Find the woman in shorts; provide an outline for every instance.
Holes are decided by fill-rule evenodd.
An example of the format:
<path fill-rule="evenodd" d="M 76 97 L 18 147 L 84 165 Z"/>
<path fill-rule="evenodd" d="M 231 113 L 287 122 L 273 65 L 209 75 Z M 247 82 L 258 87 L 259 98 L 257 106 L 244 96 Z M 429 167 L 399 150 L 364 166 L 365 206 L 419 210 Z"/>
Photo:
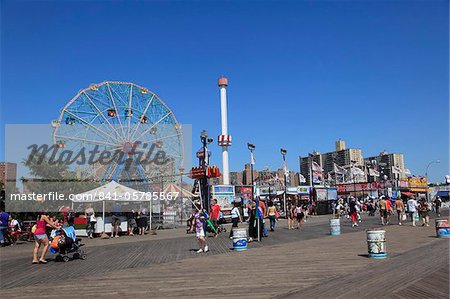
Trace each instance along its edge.
<path fill-rule="evenodd" d="M 205 232 L 203 226 L 203 222 L 205 221 L 205 217 L 204 216 L 201 212 L 198 208 L 194 216 L 194 218 L 193 225 L 195 229 L 196 235 L 199 245 L 200 249 L 196 252 L 199 253 L 206 252 L 209 250 L 207 244 L 206 245 Z"/>
<path fill-rule="evenodd" d="M 41 263 L 46 264 L 45 256 L 49 246 L 49 240 L 46 233 L 46 224 L 53 228 L 59 228 L 59 226 L 55 225 L 52 220 L 50 220 L 48 216 L 44 214 L 40 214 L 37 219 L 36 228 L 34 232 L 35 246 L 33 250 L 33 259 L 32 263 L 35 264 Z M 38 252 L 41 245 L 45 246 L 44 247 L 39 260 L 38 259 Z"/>
<path fill-rule="evenodd" d="M 288 228 L 289 230 L 294 229 L 294 211 L 295 207 L 289 202 L 287 208 L 287 216 Z"/>
<path fill-rule="evenodd" d="M 300 229 L 301 225 L 302 227 L 302 222 L 304 218 L 305 215 L 303 210 L 300 204 L 299 202 L 295 208 L 296 217 L 297 221 L 297 229 Z"/>

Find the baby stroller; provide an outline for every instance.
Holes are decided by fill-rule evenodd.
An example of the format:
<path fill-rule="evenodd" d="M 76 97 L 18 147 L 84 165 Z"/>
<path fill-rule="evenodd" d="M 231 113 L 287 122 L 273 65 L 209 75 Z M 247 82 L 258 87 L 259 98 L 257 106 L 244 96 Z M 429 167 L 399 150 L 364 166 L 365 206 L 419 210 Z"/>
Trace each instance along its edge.
<path fill-rule="evenodd" d="M 61 229 L 52 231 L 52 240 L 49 251 L 54 254 L 57 254 L 55 260 L 58 261 L 68 262 L 70 259 L 69 254 L 73 252 L 72 258 L 85 260 L 87 257 L 86 253 L 79 247 L 85 245 L 80 243 L 81 239 L 76 238 L 75 230 L 73 226 L 69 226 Z"/>

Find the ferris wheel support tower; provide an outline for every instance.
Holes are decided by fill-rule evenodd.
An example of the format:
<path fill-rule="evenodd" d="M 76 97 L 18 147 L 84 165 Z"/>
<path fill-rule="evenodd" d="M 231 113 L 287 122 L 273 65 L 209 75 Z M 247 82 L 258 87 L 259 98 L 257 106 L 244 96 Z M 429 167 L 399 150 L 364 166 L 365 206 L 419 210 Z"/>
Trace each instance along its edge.
<path fill-rule="evenodd" d="M 222 134 L 218 138 L 218 145 L 222 147 L 223 179 L 223 185 L 230 185 L 229 174 L 228 146 L 231 146 L 231 137 L 228 133 L 227 116 L 227 93 L 226 89 L 228 85 L 228 79 L 224 77 L 218 78 L 218 85 L 220 89 L 221 111 L 221 126 Z"/>

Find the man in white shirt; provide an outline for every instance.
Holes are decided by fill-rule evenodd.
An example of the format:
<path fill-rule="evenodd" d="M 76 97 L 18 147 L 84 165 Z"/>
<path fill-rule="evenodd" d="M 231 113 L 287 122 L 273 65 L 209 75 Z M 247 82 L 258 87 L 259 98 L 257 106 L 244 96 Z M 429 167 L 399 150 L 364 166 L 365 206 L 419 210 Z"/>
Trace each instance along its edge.
<path fill-rule="evenodd" d="M 418 204 L 416 200 L 412 197 L 407 201 L 408 212 L 410 215 L 412 221 L 412 225 L 416 227 L 415 220 L 417 213 Z"/>

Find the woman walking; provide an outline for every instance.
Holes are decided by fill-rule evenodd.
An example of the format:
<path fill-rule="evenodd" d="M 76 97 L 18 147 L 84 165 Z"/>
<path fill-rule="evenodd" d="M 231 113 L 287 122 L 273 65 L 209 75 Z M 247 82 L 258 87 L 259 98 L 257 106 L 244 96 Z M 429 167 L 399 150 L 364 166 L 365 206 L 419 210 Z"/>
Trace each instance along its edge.
<path fill-rule="evenodd" d="M 272 204 L 274 203 L 270 201 L 268 204 L 269 206 L 267 211 L 267 215 L 270 221 L 270 231 L 274 231 L 275 228 L 277 212 L 276 207 Z"/>
<path fill-rule="evenodd" d="M 288 204 L 287 211 L 287 216 L 288 228 L 289 230 L 294 229 L 294 209 L 293 205 L 289 202 Z"/>
<path fill-rule="evenodd" d="M 92 239 L 95 231 L 95 225 L 97 221 L 95 215 L 94 209 L 92 208 L 90 204 L 89 204 L 85 210 L 85 216 L 87 220 L 86 219 L 87 222 L 86 231 L 89 238 Z"/>
<path fill-rule="evenodd" d="M 204 215 L 201 211 L 199 206 L 195 205 L 196 212 L 194 216 L 194 218 L 192 222 L 192 231 L 195 227 L 196 236 L 200 248 L 199 249 L 196 253 L 200 254 L 201 253 L 205 253 L 209 251 L 209 249 L 206 242 L 205 236 L 204 223 L 206 219 Z"/>
<path fill-rule="evenodd" d="M 229 237 L 232 238 L 233 236 L 233 228 L 238 228 L 238 223 L 241 222 L 242 224 L 242 218 L 239 210 L 238 205 L 235 201 L 234 203 L 234 206 L 231 211 L 232 226 Z"/>
<path fill-rule="evenodd" d="M 295 206 L 295 211 L 297 223 L 297 227 L 295 228 L 299 229 L 302 225 L 302 222 L 305 215 L 302 208 L 300 204 L 300 202 L 298 202 L 296 208 Z"/>
<path fill-rule="evenodd" d="M 50 220 L 46 214 L 40 214 L 37 219 L 36 228 L 34 232 L 35 246 L 33 250 L 33 259 L 32 263 L 37 264 L 39 263 L 46 264 L 45 255 L 48 249 L 49 245 L 49 240 L 46 233 L 46 224 L 54 228 L 59 228 L 59 226 L 55 225 L 52 220 Z M 41 245 L 44 245 L 43 250 L 39 259 L 38 258 L 38 252 Z"/>

